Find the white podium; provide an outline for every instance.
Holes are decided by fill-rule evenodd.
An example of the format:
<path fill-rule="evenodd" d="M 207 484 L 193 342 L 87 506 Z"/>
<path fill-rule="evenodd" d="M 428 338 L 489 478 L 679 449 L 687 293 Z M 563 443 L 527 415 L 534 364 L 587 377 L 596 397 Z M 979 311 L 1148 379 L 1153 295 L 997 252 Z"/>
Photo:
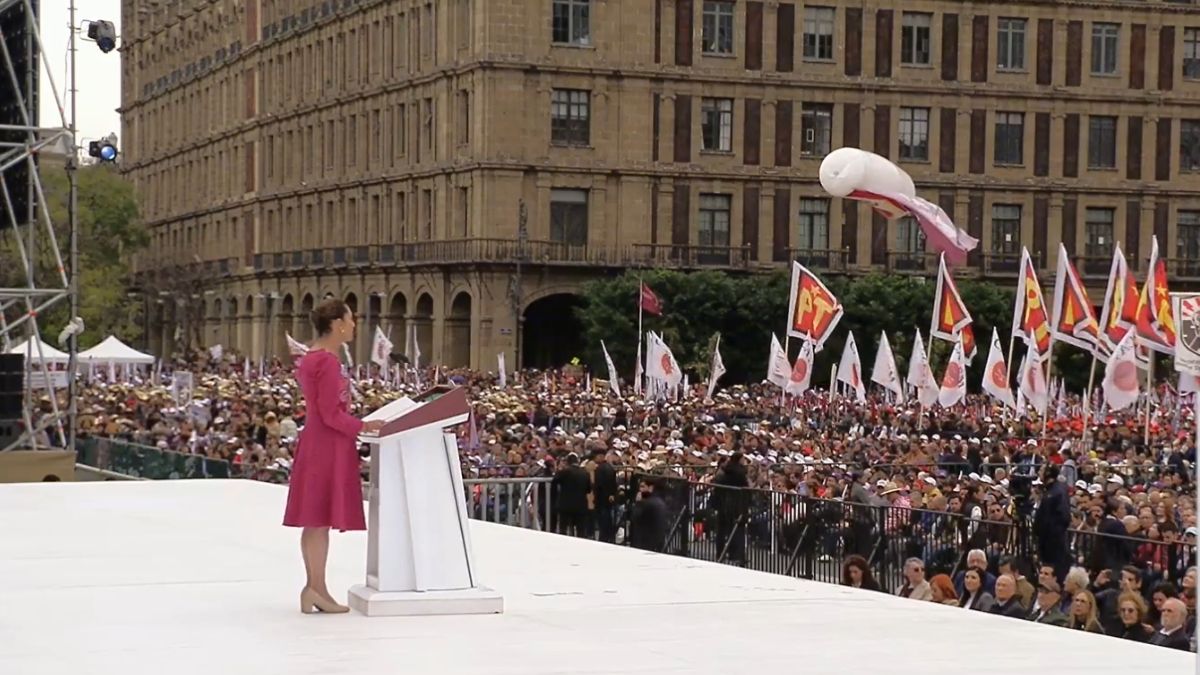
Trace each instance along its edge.
<path fill-rule="evenodd" d="M 436 387 L 412 399 L 402 398 L 376 411 L 364 419 L 387 422 L 377 435 L 365 435 L 360 438 L 371 445 L 368 529 L 367 583 L 350 588 L 348 605 L 367 616 L 385 616 L 502 613 L 503 597 L 480 584 L 472 555 L 468 517 L 456 439 L 444 429 L 467 421 L 469 411 L 465 389 L 454 387 Z"/>

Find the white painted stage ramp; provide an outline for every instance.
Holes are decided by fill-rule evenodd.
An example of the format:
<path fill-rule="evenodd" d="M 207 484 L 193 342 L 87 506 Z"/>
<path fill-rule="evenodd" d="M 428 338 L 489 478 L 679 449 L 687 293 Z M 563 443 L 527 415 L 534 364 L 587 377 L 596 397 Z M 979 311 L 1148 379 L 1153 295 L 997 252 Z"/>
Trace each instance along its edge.
<path fill-rule="evenodd" d="M 286 488 L 248 481 L 197 481 L 0 485 L 0 673 L 7 675 L 268 675 L 487 674 L 611 673 L 696 674 L 793 673 L 842 675 L 864 673 L 1008 675 L 1047 669 L 1057 675 L 1192 673 L 1194 655 L 924 603 L 496 525 L 474 523 L 473 536 L 483 581 L 505 595 L 505 614 L 491 616 L 371 619 L 358 615 L 301 615 L 297 605 L 304 574 L 298 552 L 298 531 L 280 527 Z M 334 535 L 328 580 L 338 597 L 364 577 L 365 535 Z"/>

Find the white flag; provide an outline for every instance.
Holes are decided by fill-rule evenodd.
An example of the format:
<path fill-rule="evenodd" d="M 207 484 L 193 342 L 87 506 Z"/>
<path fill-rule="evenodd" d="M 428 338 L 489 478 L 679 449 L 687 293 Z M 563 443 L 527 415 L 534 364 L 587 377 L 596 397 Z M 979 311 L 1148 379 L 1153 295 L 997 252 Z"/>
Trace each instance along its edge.
<path fill-rule="evenodd" d="M 384 333 L 381 326 L 377 326 L 375 332 L 372 347 L 371 361 L 383 369 L 387 368 L 389 356 L 392 352 L 394 345 Z"/>
<path fill-rule="evenodd" d="M 1104 378 L 1102 386 L 1107 406 L 1112 410 L 1121 410 L 1135 403 L 1139 394 L 1139 373 L 1136 361 L 1134 331 L 1130 330 L 1120 342 L 1106 365 Z"/>
<path fill-rule="evenodd" d="M 223 357 L 223 348 L 221 344 L 217 344 L 209 348 L 209 352 L 212 360 L 215 361 L 221 361 Z"/>
<path fill-rule="evenodd" d="M 413 355 L 412 362 L 413 367 L 419 369 L 421 360 L 421 351 L 419 343 L 419 334 L 417 330 L 417 326 L 413 323 L 412 330 Z"/>
<path fill-rule="evenodd" d="M 939 392 L 938 403 L 943 407 L 949 408 L 963 400 L 966 394 L 966 372 L 967 360 L 965 356 L 961 338 L 956 343 L 943 375 Z"/>
<path fill-rule="evenodd" d="M 308 347 L 296 340 L 289 334 L 285 333 L 286 340 L 290 355 L 294 357 L 304 356 L 308 351 Z"/>
<path fill-rule="evenodd" d="M 502 389 L 506 388 L 507 384 L 507 371 L 505 353 L 501 352 L 497 354 L 499 386 Z"/>
<path fill-rule="evenodd" d="M 788 361 L 786 352 L 775 334 L 773 332 L 770 350 L 770 358 L 768 366 L 767 381 L 781 388 L 786 388 L 789 381 L 792 368 Z"/>
<path fill-rule="evenodd" d="M 251 364 L 248 356 L 244 358 L 243 371 L 243 378 L 249 380 L 251 373 Z"/>
<path fill-rule="evenodd" d="M 861 376 L 861 362 L 853 334 L 849 333 L 837 373 L 837 381 L 844 383 L 853 389 L 858 402 L 865 402 L 865 385 Z"/>
<path fill-rule="evenodd" d="M 999 401 L 1010 407 L 1016 407 L 1009 382 L 1009 375 L 997 331 L 994 327 L 992 340 L 984 373 L 982 385 L 983 390 Z"/>
<path fill-rule="evenodd" d="M 912 352 L 910 357 L 907 383 L 915 388 L 918 401 L 925 406 L 931 406 L 938 401 L 939 387 L 930 367 L 925 350 L 925 343 L 918 328 L 915 334 Z"/>
<path fill-rule="evenodd" d="M 670 349 L 661 338 L 651 333 L 652 345 L 647 364 L 647 376 L 660 381 L 670 388 L 678 386 L 682 381 L 682 373 L 674 356 Z"/>
<path fill-rule="evenodd" d="M 1022 362 L 1019 388 L 1028 406 L 1032 407 L 1040 415 L 1044 415 L 1049 401 L 1049 391 L 1044 372 L 1039 361 L 1025 357 Z"/>
<path fill-rule="evenodd" d="M 904 399 L 903 389 L 893 353 L 886 332 L 883 331 L 877 352 L 871 378 L 872 381 L 895 393 L 900 400 Z"/>
<path fill-rule="evenodd" d="M 792 368 L 785 390 L 789 394 L 800 396 L 810 388 L 814 357 L 812 342 L 804 340 L 801 350 Z"/>
<path fill-rule="evenodd" d="M 606 348 L 604 341 L 602 339 L 601 343 L 603 353 L 608 371 L 608 377 L 610 389 L 619 399 L 621 395 L 618 379 L 617 371 L 613 362 Z"/>
<path fill-rule="evenodd" d="M 720 337 L 718 333 L 716 342 L 714 346 L 714 351 L 710 367 L 710 375 L 707 390 L 707 397 L 711 398 L 715 390 L 717 383 L 720 378 L 726 371 L 719 349 Z"/>

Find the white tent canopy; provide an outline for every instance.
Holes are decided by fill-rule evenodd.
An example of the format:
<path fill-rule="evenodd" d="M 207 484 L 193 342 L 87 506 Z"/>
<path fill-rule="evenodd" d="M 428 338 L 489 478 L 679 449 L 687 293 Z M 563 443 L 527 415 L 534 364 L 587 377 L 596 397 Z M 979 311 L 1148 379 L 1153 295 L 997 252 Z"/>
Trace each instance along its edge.
<path fill-rule="evenodd" d="M 18 343 L 8 350 L 9 354 L 23 354 L 28 362 L 35 362 L 40 359 L 47 363 L 67 363 L 70 355 L 59 350 L 42 340 L 35 340 L 30 339 Z"/>
<path fill-rule="evenodd" d="M 114 336 L 109 336 L 99 344 L 89 349 L 79 353 L 79 358 L 82 363 L 107 364 L 152 365 L 155 361 L 155 357 L 141 352 L 128 346 Z"/>

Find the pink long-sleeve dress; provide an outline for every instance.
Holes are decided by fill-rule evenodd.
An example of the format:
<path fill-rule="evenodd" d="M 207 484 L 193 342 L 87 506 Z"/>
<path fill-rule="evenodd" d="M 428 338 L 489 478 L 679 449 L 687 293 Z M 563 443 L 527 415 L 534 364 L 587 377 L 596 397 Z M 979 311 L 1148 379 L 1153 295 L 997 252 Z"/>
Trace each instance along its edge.
<path fill-rule="evenodd" d="M 351 389 L 337 356 L 323 350 L 312 350 L 301 359 L 296 374 L 306 404 L 306 420 L 296 448 L 283 524 L 292 527 L 328 527 L 342 531 L 366 529 L 357 444 L 357 437 L 364 423 L 348 413 Z"/>

